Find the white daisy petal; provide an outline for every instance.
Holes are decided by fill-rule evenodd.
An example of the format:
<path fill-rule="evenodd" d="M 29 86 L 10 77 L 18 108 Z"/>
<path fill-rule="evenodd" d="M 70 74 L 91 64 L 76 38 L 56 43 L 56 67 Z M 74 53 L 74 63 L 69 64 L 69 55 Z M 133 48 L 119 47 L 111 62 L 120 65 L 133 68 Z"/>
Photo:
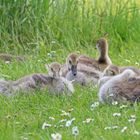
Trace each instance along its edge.
<path fill-rule="evenodd" d="M 127 130 L 127 126 L 126 126 L 122 128 L 121 133 L 123 133 Z"/>

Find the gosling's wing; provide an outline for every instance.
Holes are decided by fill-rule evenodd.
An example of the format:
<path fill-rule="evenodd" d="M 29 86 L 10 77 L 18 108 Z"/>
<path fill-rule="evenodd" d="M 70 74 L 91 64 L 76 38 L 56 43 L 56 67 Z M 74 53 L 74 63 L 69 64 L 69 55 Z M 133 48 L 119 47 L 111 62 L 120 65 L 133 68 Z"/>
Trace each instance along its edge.
<path fill-rule="evenodd" d="M 79 56 L 78 61 L 79 64 L 83 64 L 87 66 L 94 67 L 94 68 L 99 70 L 99 66 L 98 65 L 97 60 L 94 59 L 84 55 L 80 55 L 82 56 Z"/>
<path fill-rule="evenodd" d="M 136 89 L 130 93 L 129 96 L 128 100 L 132 102 L 139 101 L 140 101 L 140 89 Z"/>
<path fill-rule="evenodd" d="M 35 83 L 36 83 L 45 84 L 43 85 L 51 84 L 53 80 L 54 79 L 56 79 L 48 75 L 44 74 L 35 74 L 33 75 L 32 76 L 33 80 L 34 78 Z"/>
<path fill-rule="evenodd" d="M 129 69 L 133 71 L 138 75 L 140 75 L 140 69 L 137 68 L 132 66 L 123 66 L 125 67 L 120 67 L 120 72 L 122 72 L 126 70 L 127 69 Z"/>

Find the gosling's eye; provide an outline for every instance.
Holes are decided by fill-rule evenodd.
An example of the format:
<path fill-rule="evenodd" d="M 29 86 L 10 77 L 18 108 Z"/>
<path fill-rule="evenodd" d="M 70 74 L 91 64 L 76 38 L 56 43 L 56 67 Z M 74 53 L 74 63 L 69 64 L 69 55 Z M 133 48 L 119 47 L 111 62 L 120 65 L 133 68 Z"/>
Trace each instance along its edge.
<path fill-rule="evenodd" d="M 101 46 L 102 45 L 98 44 L 98 48 L 101 48 Z"/>
<path fill-rule="evenodd" d="M 115 75 L 115 72 L 113 71 L 111 71 L 111 75 Z"/>
<path fill-rule="evenodd" d="M 54 71 L 52 67 L 51 70 L 52 71 Z"/>

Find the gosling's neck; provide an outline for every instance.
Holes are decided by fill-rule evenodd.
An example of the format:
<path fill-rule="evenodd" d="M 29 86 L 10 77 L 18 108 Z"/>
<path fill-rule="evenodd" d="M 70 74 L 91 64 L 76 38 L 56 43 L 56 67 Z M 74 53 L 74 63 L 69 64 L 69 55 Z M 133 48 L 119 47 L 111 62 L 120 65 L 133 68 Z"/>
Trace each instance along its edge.
<path fill-rule="evenodd" d="M 108 64 L 112 64 L 111 60 L 108 54 L 108 45 L 106 44 L 107 45 L 101 48 L 103 49 L 99 50 L 99 55 L 98 62 L 101 63 Z"/>

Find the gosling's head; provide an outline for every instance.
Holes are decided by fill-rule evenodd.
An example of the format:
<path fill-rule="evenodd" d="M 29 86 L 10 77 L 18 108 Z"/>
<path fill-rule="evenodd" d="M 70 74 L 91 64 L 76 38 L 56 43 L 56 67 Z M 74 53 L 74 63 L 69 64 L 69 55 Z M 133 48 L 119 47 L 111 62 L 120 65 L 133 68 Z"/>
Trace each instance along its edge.
<path fill-rule="evenodd" d="M 136 74 L 133 70 L 127 69 L 121 73 L 122 77 L 126 79 L 132 78 L 136 76 Z"/>
<path fill-rule="evenodd" d="M 61 64 L 57 62 L 53 62 L 50 64 L 46 64 L 45 66 L 48 71 L 49 76 L 56 77 L 54 78 L 59 78 L 60 76 L 60 74 Z"/>
<path fill-rule="evenodd" d="M 99 52 L 103 53 L 104 51 L 105 53 L 108 48 L 108 44 L 106 39 L 104 38 L 99 38 L 101 39 L 97 40 L 96 44 L 96 48 L 97 48 Z"/>
<path fill-rule="evenodd" d="M 103 76 L 112 76 L 116 75 L 120 73 L 119 67 L 118 67 L 114 65 L 109 65 L 103 72 Z"/>
<path fill-rule="evenodd" d="M 77 74 L 77 69 L 78 59 L 78 55 L 76 53 L 72 53 L 70 54 L 69 54 L 66 60 L 66 62 L 69 72 L 70 70 L 75 77 Z"/>

